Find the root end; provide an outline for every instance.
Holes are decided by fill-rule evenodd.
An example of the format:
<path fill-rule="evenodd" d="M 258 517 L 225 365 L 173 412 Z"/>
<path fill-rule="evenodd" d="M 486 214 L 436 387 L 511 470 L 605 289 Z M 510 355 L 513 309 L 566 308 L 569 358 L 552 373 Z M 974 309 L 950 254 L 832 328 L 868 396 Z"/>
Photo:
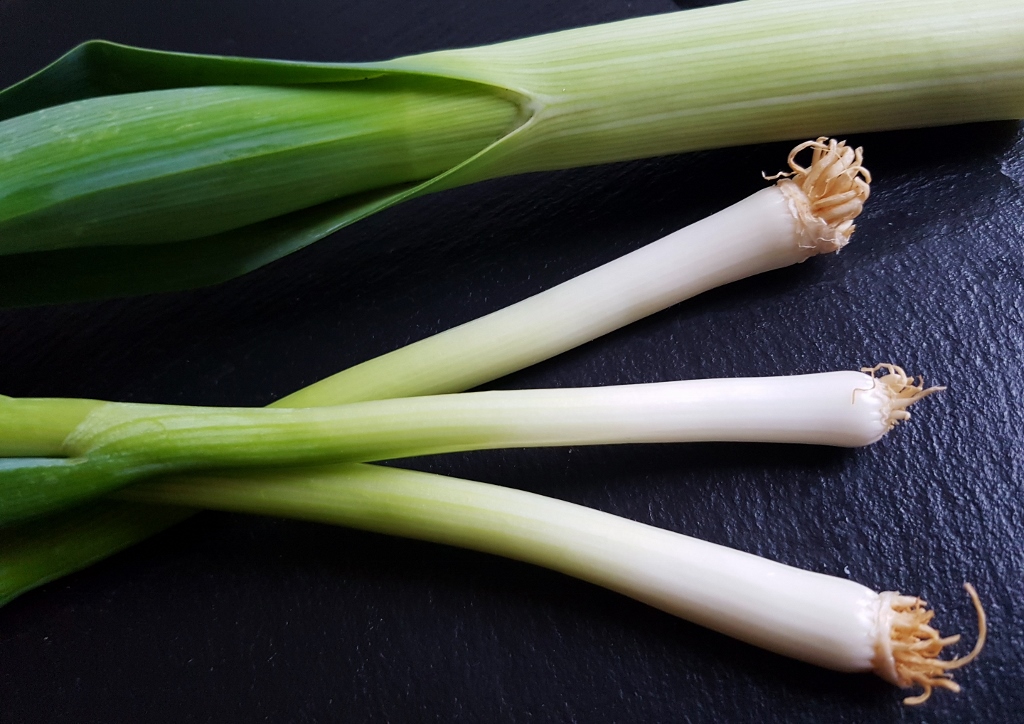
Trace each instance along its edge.
<path fill-rule="evenodd" d="M 930 624 L 935 614 L 921 598 L 890 594 L 889 605 L 892 610 L 890 633 L 890 653 L 896 676 L 896 684 L 904 688 L 921 687 L 923 693 L 903 699 L 904 704 L 910 706 L 921 705 L 929 699 L 937 687 L 958 693 L 961 687 L 952 680 L 951 672 L 972 662 L 980 653 L 985 644 L 987 633 L 987 622 L 985 613 L 977 593 L 971 584 L 965 582 L 964 587 L 972 599 L 978 618 L 978 638 L 973 649 L 968 655 L 950 660 L 944 660 L 937 658 L 945 647 L 957 643 L 960 639 L 959 635 L 943 637 Z"/>
<path fill-rule="evenodd" d="M 870 194 L 871 175 L 863 166 L 863 148 L 849 148 L 844 142 L 823 137 L 797 145 L 790 153 L 788 163 L 791 170 L 771 177 L 765 176 L 767 180 L 781 179 L 777 185 L 790 202 L 790 207 L 801 226 L 806 244 L 800 244 L 818 253 L 836 251 L 846 245 L 855 228 L 853 221 L 860 213 Z M 805 169 L 795 159 L 805 149 L 812 149 L 812 163 Z"/>
<path fill-rule="evenodd" d="M 923 377 L 918 377 L 916 383 L 913 377 L 908 376 L 901 367 L 888 363 L 883 363 L 870 367 L 861 368 L 861 372 L 873 375 L 882 369 L 887 373 L 875 379 L 875 383 L 881 385 L 889 400 L 888 408 L 884 410 L 886 430 L 890 430 L 901 422 L 910 419 L 910 413 L 907 408 L 924 398 L 947 389 L 943 386 L 933 386 L 926 389 L 923 385 Z"/>

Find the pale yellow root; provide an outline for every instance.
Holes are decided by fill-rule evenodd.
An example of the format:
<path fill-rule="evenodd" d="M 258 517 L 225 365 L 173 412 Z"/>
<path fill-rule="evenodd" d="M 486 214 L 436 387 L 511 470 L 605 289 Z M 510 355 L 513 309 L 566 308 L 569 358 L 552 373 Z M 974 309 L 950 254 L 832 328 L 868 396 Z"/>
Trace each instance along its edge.
<path fill-rule="evenodd" d="M 947 388 L 942 386 L 923 387 L 923 377 L 918 376 L 916 385 L 913 378 L 907 375 L 901 367 L 888 363 L 881 363 L 872 367 L 861 368 L 862 372 L 873 375 L 880 370 L 884 370 L 888 373 L 876 379 L 876 384 L 882 385 L 889 399 L 889 406 L 886 412 L 886 428 L 890 430 L 901 422 L 910 419 L 909 407 L 920 400 L 937 392 L 943 391 Z"/>
<path fill-rule="evenodd" d="M 863 148 L 849 148 L 842 142 L 822 137 L 815 140 L 802 143 L 791 151 L 788 161 L 791 171 L 764 177 L 768 180 L 781 179 L 777 185 L 790 201 L 791 209 L 800 224 L 808 245 L 819 251 L 835 251 L 846 244 L 855 229 L 853 221 L 861 212 L 870 194 L 871 175 L 863 165 Z M 812 149 L 811 165 L 805 168 L 796 161 L 797 156 L 806 149 Z"/>
<path fill-rule="evenodd" d="M 949 660 L 942 660 L 938 658 L 944 647 L 959 642 L 960 635 L 942 637 L 930 624 L 935 612 L 926 608 L 926 602 L 919 598 L 908 596 L 897 596 L 890 603 L 895 613 L 891 630 L 891 654 L 894 659 L 898 685 L 905 688 L 918 686 L 924 689 L 920 695 L 904 698 L 904 705 L 919 705 L 928 700 L 935 688 L 942 688 L 958 693 L 961 687 L 952 680 L 951 671 L 962 667 L 974 660 L 979 654 L 984 646 L 987 634 L 986 616 L 975 589 L 967 582 L 964 586 L 971 598 L 977 612 L 979 633 L 973 650 L 966 656 Z"/>

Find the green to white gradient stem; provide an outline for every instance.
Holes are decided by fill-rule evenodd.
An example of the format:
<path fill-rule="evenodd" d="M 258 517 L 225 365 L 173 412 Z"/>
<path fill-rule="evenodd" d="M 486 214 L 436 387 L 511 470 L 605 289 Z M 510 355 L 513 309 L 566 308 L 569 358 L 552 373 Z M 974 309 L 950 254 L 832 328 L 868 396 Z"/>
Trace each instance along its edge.
<path fill-rule="evenodd" d="M 893 388 L 864 372 L 842 371 L 792 376 L 708 379 L 588 388 L 488 391 L 383 400 L 307 409 L 198 408 L 108 403 L 95 409 L 64 442 L 64 454 L 70 458 L 141 454 L 153 461 L 181 461 L 192 467 L 369 461 L 480 449 L 633 443 L 721 441 L 795 443 L 856 447 L 874 443 L 896 424 L 899 396 L 906 383 Z"/>
<path fill-rule="evenodd" d="M 0 458 L 0 523 L 9 523 L 74 505 L 149 476 L 230 467 L 250 467 L 372 461 L 450 452 L 516 447 L 717 441 L 764 442 L 859 446 L 873 443 L 909 414 L 906 407 L 934 390 L 923 390 L 896 367 L 879 380 L 864 372 L 837 372 L 781 377 L 717 379 L 591 388 L 478 392 L 385 400 L 307 409 L 198 408 L 114 403 L 98 404 L 63 442 L 60 457 Z M 17 413 L 2 416 L 8 423 L 0 434 L 13 434 Z M 17 408 L 18 400 L 6 400 L 4 407 Z M 27 400 L 30 409 L 39 401 Z"/>
<path fill-rule="evenodd" d="M 943 647 L 959 637 L 932 641 L 927 612 L 921 599 L 889 592 L 880 594 L 853 581 L 807 571 L 563 501 L 501 487 L 406 470 L 361 465 L 268 472 L 255 479 L 228 474 L 140 483 L 117 494 L 123 500 L 292 517 L 457 546 L 533 563 L 611 589 L 688 620 L 765 649 L 834 670 L 852 672 L 873 671 L 894 685 L 924 687 L 926 696 L 935 685 L 957 690 L 947 671 L 971 661 L 984 643 L 984 620 L 980 610 L 981 635 L 972 655 L 952 662 L 937 659 Z"/>
<path fill-rule="evenodd" d="M 557 355 L 702 292 L 742 278 L 803 261 L 811 255 L 834 247 L 804 243 L 801 224 L 775 185 L 749 197 L 731 207 L 591 271 L 503 309 L 350 368 L 283 398 L 279 403 L 288 406 L 321 405 L 321 400 L 348 401 L 446 393 L 469 389 Z"/>
<path fill-rule="evenodd" d="M 837 251 L 848 242 L 869 193 L 870 173 L 862 166 L 862 149 L 851 149 L 843 143 L 823 138 L 796 146 L 788 160 L 790 170 L 775 184 L 723 210 L 629 254 L 511 306 L 341 372 L 279 401 L 284 406 L 320 405 L 324 399 L 349 401 L 445 393 L 468 389 L 556 355 L 707 290 L 743 278 L 801 262 L 818 253 Z M 813 151 L 807 168 L 796 160 L 805 148 Z"/>

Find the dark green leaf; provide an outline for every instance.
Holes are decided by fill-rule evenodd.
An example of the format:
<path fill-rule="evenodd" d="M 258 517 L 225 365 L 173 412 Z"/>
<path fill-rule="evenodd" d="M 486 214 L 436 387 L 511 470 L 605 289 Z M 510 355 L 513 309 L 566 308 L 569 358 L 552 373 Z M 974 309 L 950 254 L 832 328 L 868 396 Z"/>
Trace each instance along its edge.
<path fill-rule="evenodd" d="M 221 282 L 246 273 L 297 250 L 353 222 L 416 194 L 418 189 L 406 186 L 343 199 L 214 236 L 185 242 L 71 249 L 5 256 L 0 264 L 0 305 L 12 307 L 77 301 L 192 288 Z"/>
<path fill-rule="evenodd" d="M 190 516 L 194 511 L 170 506 L 149 506 L 120 502 L 99 502 L 40 519 L 0 529 L 0 606 L 26 591 L 52 580 L 82 569 L 119 551 L 134 545 Z"/>
<path fill-rule="evenodd" d="M 75 301 L 192 288 L 224 281 L 252 270 L 303 247 L 355 221 L 408 198 L 497 175 L 493 170 L 505 153 L 498 150 L 499 142 L 439 175 L 419 183 L 415 181 L 342 198 L 221 233 L 190 240 L 159 243 L 141 237 L 138 244 L 34 251 L 5 256 L 0 264 L 0 306 L 20 306 Z M 344 83 L 382 76 L 416 77 L 432 87 L 443 75 L 387 70 L 369 65 L 339 65 L 193 55 L 140 49 L 102 41 L 91 41 L 75 48 L 56 62 L 22 82 L 0 92 L 0 121 L 60 104 L 107 95 L 212 85 L 253 84 L 265 86 Z M 446 79 L 456 92 L 471 88 L 514 101 L 515 94 L 471 81 Z"/>
<path fill-rule="evenodd" d="M 154 90 L 215 85 L 292 85 L 346 82 L 383 75 L 384 71 L 369 65 L 339 65 L 185 54 L 137 48 L 95 39 L 78 46 L 47 67 L 26 79 L 0 92 L 0 121 L 44 108 L 93 97 Z"/>

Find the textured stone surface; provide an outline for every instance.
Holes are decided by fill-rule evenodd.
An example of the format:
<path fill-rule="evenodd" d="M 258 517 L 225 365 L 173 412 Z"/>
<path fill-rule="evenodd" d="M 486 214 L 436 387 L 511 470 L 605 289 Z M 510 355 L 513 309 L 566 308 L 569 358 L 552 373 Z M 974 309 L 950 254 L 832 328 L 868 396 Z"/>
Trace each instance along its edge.
<path fill-rule="evenodd" d="M 592 586 L 525 565 L 447 548 L 301 523 L 207 513 L 129 552 L 25 596 L 0 611 L 0 721 L 670 721 L 715 722 L 1012 721 L 1023 709 L 1024 510 L 1021 359 L 1024 354 L 1024 133 L 1018 123 L 856 136 L 877 179 L 874 195 L 848 250 L 711 293 L 496 384 L 501 387 L 595 385 L 696 377 L 813 372 L 892 360 L 951 389 L 917 408 L 915 419 L 872 448 L 854 451 L 789 447 L 714 445 L 511 451 L 412 461 L 417 467 L 541 492 L 872 586 L 922 594 L 938 609 L 941 630 L 974 635 L 973 613 L 960 585 L 973 580 L 987 605 L 993 635 L 982 659 L 958 675 L 963 695 L 938 695 L 922 709 L 904 710 L 897 691 L 873 677 L 830 673 L 755 650 Z M 496 181 L 419 200 L 375 217 L 263 270 L 213 289 L 124 301 L 0 313 L 2 392 L 12 395 L 82 396 L 173 403 L 259 405 L 344 367 L 523 298 L 724 207 L 760 186 L 759 171 L 778 168 L 788 143 Z M 323 60 L 362 60 L 484 42 L 676 9 L 669 0 L 470 3 L 260 1 L 182 2 L 0 0 L 0 81 L 6 86 L 90 36 L 175 50 Z"/>

